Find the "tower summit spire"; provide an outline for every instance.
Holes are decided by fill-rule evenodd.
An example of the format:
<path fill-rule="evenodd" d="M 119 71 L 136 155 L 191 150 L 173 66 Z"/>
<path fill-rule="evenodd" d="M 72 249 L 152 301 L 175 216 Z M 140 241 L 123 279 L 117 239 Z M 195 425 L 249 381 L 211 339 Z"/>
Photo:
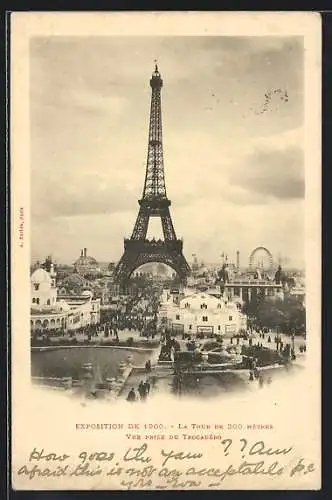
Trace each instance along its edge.
<path fill-rule="evenodd" d="M 164 166 L 162 132 L 161 95 L 161 90 L 163 86 L 163 81 L 155 60 L 155 70 L 152 74 L 150 81 L 151 95 L 148 147 L 145 179 L 142 196 L 138 202 L 140 207 L 131 238 L 125 241 L 125 251 L 115 270 L 115 277 L 120 281 L 126 281 L 137 267 L 149 262 L 157 262 L 166 264 L 173 268 L 184 282 L 190 271 L 190 269 L 182 253 L 183 241 L 177 239 L 169 209 L 171 202 L 167 197 L 164 174 Z M 159 217 L 161 221 L 164 239 L 157 242 L 154 240 L 150 241 L 146 239 L 150 217 Z"/>
<path fill-rule="evenodd" d="M 155 70 L 150 80 L 150 85 L 152 90 L 150 111 L 149 134 L 147 159 L 146 174 L 142 199 L 157 198 L 155 197 L 166 199 L 166 191 L 164 175 L 164 160 L 163 155 L 162 132 L 161 98 L 161 90 L 163 85 L 163 81 L 159 72 L 157 64 L 155 62 Z"/>

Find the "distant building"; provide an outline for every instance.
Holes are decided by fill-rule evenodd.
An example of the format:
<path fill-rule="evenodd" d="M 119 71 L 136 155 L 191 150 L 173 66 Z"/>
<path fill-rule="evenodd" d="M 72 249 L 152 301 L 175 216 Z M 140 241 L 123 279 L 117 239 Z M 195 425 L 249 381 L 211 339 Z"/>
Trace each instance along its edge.
<path fill-rule="evenodd" d="M 199 265 L 197 257 L 194 253 L 193 256 L 193 260 L 191 268 L 192 270 L 192 275 L 195 276 L 199 273 L 200 266 Z"/>
<path fill-rule="evenodd" d="M 81 250 L 81 254 L 79 258 L 75 261 L 74 266 L 74 270 L 79 274 L 84 276 L 93 274 L 92 275 L 96 274 L 96 275 L 100 273 L 100 270 L 98 262 L 92 257 L 87 255 L 87 248 L 83 248 L 85 249 Z"/>
<path fill-rule="evenodd" d="M 284 300 L 285 286 L 284 282 L 276 281 L 271 276 L 271 279 L 262 279 L 261 275 L 257 273 L 250 275 L 246 274 L 242 275 L 233 273 L 230 268 L 225 266 L 220 270 L 205 278 L 195 277 L 192 276 L 187 279 L 187 284 L 193 291 L 198 289 L 203 290 L 214 295 L 222 294 L 230 301 L 239 301 L 247 303 L 251 302 L 257 295 L 263 295 L 267 298 Z"/>
<path fill-rule="evenodd" d="M 93 290 L 93 295 L 95 298 L 99 298 L 101 302 L 101 305 L 105 305 L 110 303 L 111 292 L 110 291 L 110 280 L 112 279 L 108 278 L 104 277 L 105 278 L 96 279 L 89 284 L 89 289 Z"/>
<path fill-rule="evenodd" d="M 161 299 L 160 315 L 174 333 L 183 333 L 193 335 L 203 334 L 207 336 L 215 334 L 226 336 L 232 336 L 247 328 L 247 316 L 241 312 L 240 305 L 235 302 L 229 301 L 221 297 L 218 298 L 210 294 L 203 292 L 194 293 L 179 299 L 168 290 L 164 290 Z"/>
<path fill-rule="evenodd" d="M 58 295 L 58 291 L 56 285 L 56 276 L 52 267 L 49 273 L 45 269 L 37 268 L 31 276 L 31 327 L 32 331 L 41 330 L 62 330 L 66 331 L 71 330 L 76 330 L 82 327 L 100 323 L 100 299 L 93 299 L 92 293 L 88 290 L 77 296 L 71 295 Z"/>
<path fill-rule="evenodd" d="M 109 273 L 112 274 L 113 274 L 116 267 L 116 263 L 115 262 L 111 262 L 108 264 L 108 268 L 107 268 Z"/>
<path fill-rule="evenodd" d="M 224 290 L 225 295 L 231 300 L 238 298 L 247 303 L 252 301 L 256 295 L 263 295 L 271 299 L 276 298 L 283 300 L 284 298 L 284 288 L 282 283 L 277 283 L 274 281 L 264 280 L 247 277 L 245 278 L 236 278 L 229 282 L 221 286 Z"/>
<path fill-rule="evenodd" d="M 81 295 L 75 296 L 69 295 L 61 296 L 61 300 L 67 303 L 70 307 L 68 330 L 75 330 L 79 328 L 97 324 L 100 323 L 100 298 L 93 298 L 93 293 L 89 290 L 84 290 Z"/>
<path fill-rule="evenodd" d="M 301 302 L 302 302 L 302 304 L 305 308 L 306 302 L 306 294 L 305 289 L 304 287 L 296 286 L 297 287 L 292 288 L 289 293 L 290 296 L 295 298 Z"/>
<path fill-rule="evenodd" d="M 87 288 L 89 282 L 81 275 L 75 272 L 68 275 L 63 279 L 57 281 L 59 289 L 59 293 L 62 295 L 80 295 L 83 291 L 83 290 Z"/>

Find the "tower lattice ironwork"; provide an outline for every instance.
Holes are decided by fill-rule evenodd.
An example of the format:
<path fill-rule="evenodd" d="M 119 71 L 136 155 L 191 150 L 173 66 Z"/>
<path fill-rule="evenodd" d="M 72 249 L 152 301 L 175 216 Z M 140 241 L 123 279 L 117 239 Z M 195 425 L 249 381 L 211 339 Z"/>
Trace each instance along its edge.
<path fill-rule="evenodd" d="M 150 114 L 148 149 L 145 180 L 142 197 L 139 201 L 139 211 L 133 231 L 130 239 L 124 239 L 124 252 L 122 257 L 115 269 L 114 274 L 117 281 L 124 283 L 129 279 L 133 271 L 145 263 L 154 262 L 164 263 L 175 270 L 181 281 L 185 281 L 190 272 L 190 268 L 183 254 L 183 240 L 177 239 L 169 209 L 171 202 L 167 197 L 165 182 L 162 135 L 161 92 L 163 82 L 156 63 L 155 69 L 150 80 L 150 85 L 152 90 Z M 147 240 L 147 234 L 150 217 L 160 217 L 164 239 L 160 240 Z"/>

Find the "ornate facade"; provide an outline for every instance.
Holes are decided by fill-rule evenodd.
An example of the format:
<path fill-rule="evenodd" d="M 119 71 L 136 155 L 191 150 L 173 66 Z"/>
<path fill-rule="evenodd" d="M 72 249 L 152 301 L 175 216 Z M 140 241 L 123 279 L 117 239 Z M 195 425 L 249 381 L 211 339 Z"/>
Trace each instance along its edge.
<path fill-rule="evenodd" d="M 74 330 L 94 324 L 100 323 L 100 299 L 94 299 L 92 293 L 87 290 L 80 295 L 74 296 L 58 295 L 58 291 L 56 285 L 56 276 L 52 269 L 50 273 L 40 267 L 31 274 L 31 331 L 42 330 L 64 330 L 62 331 Z"/>
<path fill-rule="evenodd" d="M 179 300 L 172 295 L 169 290 L 164 290 L 161 299 L 160 315 L 172 330 L 174 332 L 189 334 L 194 336 L 200 334 L 207 336 L 215 334 L 226 336 L 232 336 L 247 328 L 247 317 L 241 311 L 240 304 L 228 300 L 221 297 L 217 298 L 207 293 L 200 292 L 185 296 Z"/>

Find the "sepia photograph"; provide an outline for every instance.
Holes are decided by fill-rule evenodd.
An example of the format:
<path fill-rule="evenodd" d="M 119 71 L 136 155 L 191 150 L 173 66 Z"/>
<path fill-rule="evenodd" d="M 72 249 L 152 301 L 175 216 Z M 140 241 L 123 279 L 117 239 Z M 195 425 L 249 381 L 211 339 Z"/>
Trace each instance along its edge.
<path fill-rule="evenodd" d="M 292 489 L 319 488 L 320 378 L 320 280 L 319 23 L 316 16 L 276 14 L 242 14 L 164 13 L 91 15 L 43 13 L 37 18 L 21 15 L 14 24 L 12 80 L 13 91 L 13 212 L 18 225 L 14 232 L 13 332 L 25 340 L 13 342 L 13 395 L 26 394 L 14 409 L 14 479 L 18 489 L 147 489 Z M 308 427 L 302 416 L 312 411 Z"/>
<path fill-rule="evenodd" d="M 32 220 L 31 287 L 31 372 L 33 383 L 54 386 L 87 398 L 123 398 L 136 402 L 164 391 L 178 396 L 221 397 L 227 391 L 265 389 L 281 376 L 286 380 L 306 365 L 306 327 L 304 241 L 304 198 L 305 190 L 303 136 L 304 104 L 304 45 L 301 37 L 219 37 L 130 37 L 88 38 L 38 37 L 30 41 L 31 199 Z"/>

